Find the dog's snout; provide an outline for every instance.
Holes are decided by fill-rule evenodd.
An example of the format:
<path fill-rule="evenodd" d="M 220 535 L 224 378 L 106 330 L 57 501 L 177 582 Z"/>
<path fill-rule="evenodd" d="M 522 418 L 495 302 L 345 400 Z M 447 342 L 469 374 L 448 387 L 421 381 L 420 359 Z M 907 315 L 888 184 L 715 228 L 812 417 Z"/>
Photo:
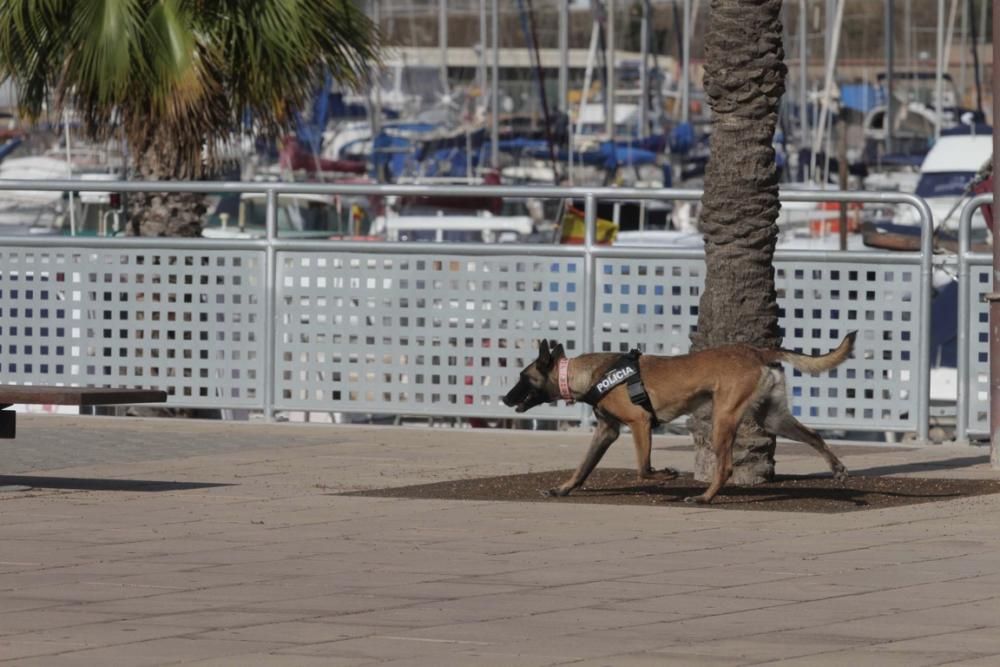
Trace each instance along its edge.
<path fill-rule="evenodd" d="M 505 405 L 512 407 L 520 403 L 526 397 L 530 390 L 530 386 L 522 377 L 518 382 L 502 399 Z"/>

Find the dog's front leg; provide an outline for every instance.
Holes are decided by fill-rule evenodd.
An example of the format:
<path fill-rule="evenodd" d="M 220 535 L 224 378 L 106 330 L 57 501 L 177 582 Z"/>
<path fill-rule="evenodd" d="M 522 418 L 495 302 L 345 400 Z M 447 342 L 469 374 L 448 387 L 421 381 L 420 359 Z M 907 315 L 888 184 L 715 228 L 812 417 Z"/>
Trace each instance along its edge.
<path fill-rule="evenodd" d="M 560 486 L 542 491 L 542 495 L 548 497 L 560 497 L 565 496 L 581 486 L 596 466 L 612 443 L 617 439 L 620 431 L 620 426 L 618 422 L 598 415 L 597 426 L 590 445 L 584 459 L 572 476 Z"/>
<path fill-rule="evenodd" d="M 651 420 L 643 415 L 643 418 L 637 419 L 629 423 L 632 433 L 637 459 L 637 476 L 639 481 L 653 480 L 664 481 L 676 478 L 679 472 L 668 467 L 658 471 L 651 466 L 651 449 L 652 429 Z"/>

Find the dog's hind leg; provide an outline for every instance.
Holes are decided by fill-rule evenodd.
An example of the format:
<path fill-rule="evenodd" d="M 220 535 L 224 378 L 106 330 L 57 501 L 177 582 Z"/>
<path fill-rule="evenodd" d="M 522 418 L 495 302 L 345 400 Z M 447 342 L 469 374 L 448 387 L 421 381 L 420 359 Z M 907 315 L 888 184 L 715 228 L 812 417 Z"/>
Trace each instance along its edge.
<path fill-rule="evenodd" d="M 629 423 L 632 433 L 637 459 L 637 476 L 639 481 L 652 480 L 664 481 L 676 478 L 679 474 L 675 469 L 667 468 L 657 471 L 651 466 L 651 450 L 652 428 L 651 420 L 645 417 Z"/>
<path fill-rule="evenodd" d="M 841 482 L 845 482 L 848 476 L 847 469 L 817 432 L 798 421 L 788 409 L 783 375 L 778 380 L 772 389 L 767 401 L 761 406 L 765 412 L 763 425 L 766 431 L 775 435 L 809 445 L 821 455 L 827 462 L 835 478 Z"/>
<path fill-rule="evenodd" d="M 820 454 L 827 462 L 836 480 L 846 482 L 848 475 L 847 468 L 832 451 L 817 432 L 798 421 L 789 411 L 784 403 L 769 405 L 768 411 L 764 426 L 767 431 L 777 436 L 800 442 L 810 446 Z"/>
<path fill-rule="evenodd" d="M 732 458 L 732 451 L 742 413 L 736 413 L 735 417 L 732 412 L 726 410 L 720 411 L 717 405 L 713 417 L 713 430 L 712 434 L 713 450 L 715 458 L 715 470 L 713 479 L 708 489 L 699 496 L 685 498 L 685 502 L 692 502 L 702 504 L 710 503 L 731 476 L 733 467 Z"/>
<path fill-rule="evenodd" d="M 609 447 L 618 438 L 620 431 L 620 424 L 616 421 L 598 415 L 597 425 L 589 448 L 582 462 L 572 476 L 560 486 L 540 492 L 547 497 L 560 497 L 565 496 L 581 486 L 599 462 Z"/>
<path fill-rule="evenodd" d="M 727 391 L 716 392 L 713 403 L 712 447 L 715 459 L 715 468 L 713 480 L 707 490 L 699 496 L 685 498 L 685 502 L 710 503 L 731 476 L 733 469 L 732 452 L 740 423 L 750 408 L 757 405 L 769 395 L 769 391 L 773 388 L 769 376 L 765 373 L 755 385 L 742 384 Z"/>

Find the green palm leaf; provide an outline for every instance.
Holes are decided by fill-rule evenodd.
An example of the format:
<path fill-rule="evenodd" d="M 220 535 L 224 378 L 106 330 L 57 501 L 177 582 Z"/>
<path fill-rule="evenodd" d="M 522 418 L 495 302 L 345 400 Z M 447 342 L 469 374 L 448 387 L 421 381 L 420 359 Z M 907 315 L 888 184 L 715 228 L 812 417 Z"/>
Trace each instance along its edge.
<path fill-rule="evenodd" d="M 239 125 L 244 110 L 252 111 L 258 131 L 275 136 L 292 128 L 292 110 L 303 106 L 326 71 L 350 87 L 363 85 L 370 67 L 379 60 L 379 33 L 354 0 L 0 0 L 0 78 L 14 79 L 22 112 L 36 119 L 48 105 L 73 105 L 93 137 L 107 136 L 120 121 L 139 160 L 151 147 L 174 147 L 176 168 L 187 174 L 201 169 L 202 147 L 227 139 Z"/>

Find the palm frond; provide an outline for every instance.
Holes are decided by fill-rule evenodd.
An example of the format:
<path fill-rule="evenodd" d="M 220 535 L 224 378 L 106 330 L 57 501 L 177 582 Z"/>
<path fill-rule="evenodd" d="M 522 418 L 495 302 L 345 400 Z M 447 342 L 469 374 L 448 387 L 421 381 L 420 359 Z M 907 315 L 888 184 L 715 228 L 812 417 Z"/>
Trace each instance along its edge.
<path fill-rule="evenodd" d="M 163 160 L 177 173 L 191 174 L 199 171 L 205 150 L 230 137 L 248 110 L 253 114 L 257 129 L 274 136 L 293 127 L 293 109 L 303 107 L 327 74 L 354 88 L 363 86 L 371 67 L 379 61 L 379 33 L 355 0 L 0 0 L 0 78 L 14 78 L 23 112 L 37 118 L 50 100 L 75 107 L 92 137 L 107 136 L 120 120 L 139 160 L 145 150 L 173 152 Z"/>
<path fill-rule="evenodd" d="M 68 50 L 65 87 L 71 86 L 82 92 L 97 105 L 114 106 L 127 94 L 135 94 L 133 82 L 149 75 L 145 67 L 145 59 L 135 57 L 143 52 L 142 29 L 146 11 L 143 0 L 88 0 L 75 4 L 67 37 L 73 48 Z"/>

